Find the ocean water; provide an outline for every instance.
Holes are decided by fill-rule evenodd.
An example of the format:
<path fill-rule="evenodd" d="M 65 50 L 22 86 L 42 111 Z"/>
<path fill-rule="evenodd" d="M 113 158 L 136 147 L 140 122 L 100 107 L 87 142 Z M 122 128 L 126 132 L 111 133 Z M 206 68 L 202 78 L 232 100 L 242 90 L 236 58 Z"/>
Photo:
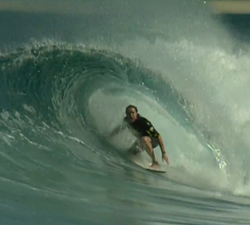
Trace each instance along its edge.
<path fill-rule="evenodd" d="M 248 37 L 250 16 L 246 15 L 214 15 L 206 1 L 191 1 L 112 0 L 106 1 L 69 1 L 71 6 L 86 7 L 85 13 L 76 13 L 70 8 L 61 12 L 62 7 L 58 2 L 58 11 L 43 12 L 21 11 L 0 11 L 0 18 L 0 221 L 0 225 L 29 225 L 33 224 L 74 225 L 146 224 L 150 225 L 173 224 L 221 225 L 226 224 L 250 224 L 250 182 L 249 165 L 250 159 L 249 72 L 250 58 Z M 163 137 L 170 160 L 170 166 L 161 163 L 168 173 L 163 174 L 151 173 L 139 167 L 128 159 L 126 152 L 135 139 L 127 130 L 111 138 L 108 134 L 123 120 L 125 107 L 130 104 L 138 105 L 139 113 L 150 120 Z M 213 153 L 206 144 L 220 150 L 227 166 L 220 169 Z M 142 163 L 149 159 L 144 151 L 141 156 Z M 155 151 L 159 161 L 161 156 L 158 147 Z M 37 1 L 49 7 L 53 3 Z"/>

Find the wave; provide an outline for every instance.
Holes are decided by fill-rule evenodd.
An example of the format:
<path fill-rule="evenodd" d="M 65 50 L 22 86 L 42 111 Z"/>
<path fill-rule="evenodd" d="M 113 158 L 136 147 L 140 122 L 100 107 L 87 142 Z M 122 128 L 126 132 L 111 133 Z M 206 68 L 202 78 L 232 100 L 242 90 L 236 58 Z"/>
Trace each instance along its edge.
<path fill-rule="evenodd" d="M 65 171 L 66 167 L 58 167 L 60 160 L 69 165 L 72 160 L 85 163 L 84 169 L 97 171 L 103 163 L 120 170 L 131 166 L 120 153 L 124 151 L 134 139 L 127 133 L 123 134 L 112 140 L 106 138 L 107 134 L 121 121 L 124 115 L 124 108 L 131 103 L 137 105 L 142 114 L 150 118 L 161 132 L 171 156 L 171 160 L 175 169 L 169 176 L 171 180 L 200 188 L 208 188 L 217 189 L 220 185 L 224 190 L 231 189 L 229 176 L 223 173 L 214 178 L 214 174 L 218 170 L 213 155 L 205 144 L 210 143 L 217 147 L 224 147 L 221 152 L 228 157 L 224 144 L 215 137 L 209 126 L 200 122 L 204 116 L 200 117 L 200 108 L 196 105 L 202 103 L 195 97 L 195 101 L 187 95 L 188 85 L 180 91 L 174 86 L 176 82 L 171 77 L 167 78 L 161 73 L 151 69 L 143 62 L 106 49 L 63 43 L 50 43 L 46 42 L 22 48 L 10 53 L 3 54 L 0 60 L 1 68 L 1 118 L 2 148 L 6 150 L 2 152 L 3 170 L 2 177 L 21 181 L 37 187 L 43 185 L 36 181 L 28 182 L 30 174 L 26 171 L 39 167 L 45 170 L 54 170 L 62 176 L 61 170 Z M 168 48 L 186 48 L 182 41 L 179 46 L 170 44 Z M 247 184 L 248 174 L 241 177 L 242 182 Z M 229 162 L 227 170 L 234 169 L 236 164 L 232 167 Z M 16 154 L 8 155 L 9 148 Z M 21 175 L 14 172 L 18 167 Z M 203 170 L 207 173 L 205 178 Z M 50 159 L 53 154 L 55 159 Z M 226 157 L 226 162 L 231 158 Z M 11 166 L 11 170 L 5 170 Z"/>
<path fill-rule="evenodd" d="M 114 140 L 107 140 L 106 136 L 123 118 L 125 105 L 136 104 L 143 115 L 151 119 L 163 136 L 170 154 L 173 167 L 182 168 L 185 174 L 197 178 L 189 181 L 181 177 L 175 179 L 179 182 L 200 188 L 211 185 L 216 190 L 222 176 L 213 177 L 219 171 L 212 153 L 205 147 L 207 142 L 221 148 L 228 164 L 229 171 L 221 186 L 234 190 L 235 186 L 231 187 L 232 180 L 247 186 L 248 178 L 248 159 L 242 156 L 247 154 L 248 141 L 244 140 L 248 133 L 248 117 L 241 119 L 237 105 L 235 112 L 231 106 L 235 104 L 228 96 L 228 87 L 235 87 L 236 98 L 242 96 L 239 90 L 241 83 L 235 81 L 234 71 L 240 76 L 242 81 L 246 80 L 246 74 L 237 65 L 247 69 L 248 55 L 232 55 L 231 40 L 226 33 L 210 20 L 210 13 L 198 3 L 183 4 L 181 8 L 175 7 L 175 1 L 170 1 L 167 15 L 164 7 L 150 7 L 143 1 L 138 1 L 140 12 L 135 15 L 128 5 L 112 2 L 110 10 L 118 9 L 122 12 L 118 20 L 113 20 L 112 16 L 106 15 L 104 22 L 110 29 L 98 29 L 90 23 L 85 29 L 90 31 L 85 45 L 62 43 L 52 40 L 35 43 L 1 55 L 0 62 L 1 67 L 0 87 L 1 115 L 0 122 L 2 152 L 2 177 L 17 179 L 30 184 L 28 180 L 32 180 L 33 185 L 39 186 L 27 171 L 39 167 L 45 170 L 58 172 L 57 176 L 63 176 L 61 170 L 67 174 L 66 167 L 61 165 L 61 160 L 68 166 L 72 161 L 83 162 L 85 171 L 91 168 L 96 171 L 105 164 L 121 170 L 130 166 L 119 153 L 133 140 L 127 133 Z M 191 26 L 183 12 L 198 7 L 200 21 Z M 189 21 L 196 21 L 196 16 L 190 14 Z M 236 153 L 236 149 L 243 154 L 237 154 L 237 161 L 233 160 Z M 217 31 L 213 36 L 210 30 Z M 158 6 L 165 5 L 164 0 Z M 168 20 L 169 27 L 164 26 Z M 136 20 L 144 22 L 136 24 Z M 240 172 L 241 178 L 236 178 Z M 107 168 L 104 172 L 111 172 Z M 123 27 L 127 24 L 127 30 Z M 203 181 L 204 185 L 198 184 Z"/>
<path fill-rule="evenodd" d="M 4 25 L 0 39 L 1 45 L 7 51 L 0 53 L 0 196 L 1 222 L 7 224 L 44 224 L 112 224 L 116 216 L 120 224 L 137 224 L 157 221 L 168 223 L 206 223 L 212 214 L 212 223 L 228 223 L 228 217 L 248 224 L 249 186 L 249 78 L 249 58 L 248 43 L 237 40 L 218 19 L 210 10 L 211 4 L 205 1 L 192 1 L 160 0 L 156 2 L 149 0 L 102 1 L 60 2 L 55 5 L 42 1 L 31 8 L 29 3 L 21 9 L 12 4 L 9 11 L 2 12 L 0 18 Z M 163 138 L 171 163 L 169 167 L 165 164 L 167 174 L 149 173 L 128 160 L 124 152 L 135 139 L 127 130 L 111 138 L 108 134 L 124 118 L 124 108 L 129 104 L 137 105 L 140 113 L 152 122 Z M 219 147 L 227 165 L 223 170 L 219 169 L 214 152 Z M 155 148 L 156 155 L 160 162 L 160 149 Z M 144 151 L 141 156 L 147 162 L 148 157 Z"/>
<path fill-rule="evenodd" d="M 58 144 L 67 145 L 62 148 L 66 152 L 60 151 L 58 155 L 65 154 L 80 155 L 85 158 L 89 157 L 86 152 L 72 149 L 72 143 L 68 144 L 69 140 L 80 140 L 85 147 L 96 152 L 102 147 L 103 128 L 109 126 L 100 123 L 109 121 L 112 127 L 123 114 L 124 108 L 129 102 L 128 96 L 134 97 L 139 101 L 138 95 L 143 100 L 144 95 L 163 103 L 164 108 L 175 105 L 176 111 L 181 109 L 182 105 L 177 103 L 183 101 L 182 97 L 175 90 L 170 83 L 166 83 L 159 75 L 146 68 L 140 63 L 112 52 L 78 45 L 58 44 L 48 45 L 42 45 L 26 48 L 21 48 L 14 52 L 6 54 L 0 58 L 1 70 L 1 124 L 2 140 L 7 152 L 9 147 L 15 149 L 21 143 L 30 146 L 35 145 L 39 149 L 52 152 L 54 147 L 58 148 Z M 18 165 L 18 161 L 14 158 L 3 155 L 11 162 Z M 22 149 L 23 153 L 26 157 L 31 154 L 28 150 Z M 41 164 L 36 156 L 34 163 Z M 112 98 L 116 95 L 117 99 Z M 48 165 L 49 161 L 44 163 Z"/>

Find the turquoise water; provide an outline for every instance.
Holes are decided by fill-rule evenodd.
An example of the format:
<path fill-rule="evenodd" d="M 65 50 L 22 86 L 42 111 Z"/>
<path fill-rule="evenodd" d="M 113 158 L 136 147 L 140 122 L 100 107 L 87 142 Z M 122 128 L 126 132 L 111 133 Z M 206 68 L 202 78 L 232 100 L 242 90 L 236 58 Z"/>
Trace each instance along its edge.
<path fill-rule="evenodd" d="M 239 28 L 241 35 L 233 35 L 238 23 L 232 25 L 229 18 L 214 17 L 205 2 L 193 1 L 187 3 L 172 1 L 94 1 L 97 11 L 84 15 L 50 13 L 0 12 L 0 21 L 5 21 L 5 26 L 1 28 L 0 83 L 0 224 L 8 225 L 17 224 L 118 224 L 249 224 L 250 193 L 249 178 L 249 86 L 249 54 L 247 41 L 243 41 L 244 31 Z M 167 170 L 166 174 L 151 173 L 135 165 L 126 156 L 125 151 L 134 142 L 134 137 L 126 130 L 111 139 L 108 134 L 124 118 L 124 108 L 131 103 L 137 105 L 140 113 L 151 121 L 163 137 L 171 162 L 170 166 L 161 164 Z M 220 150 L 227 164 L 224 169 L 220 169 L 211 150 L 206 147 L 207 143 Z M 141 162 L 148 161 L 147 155 L 142 153 Z M 160 159 L 160 150 L 156 149 L 156 155 Z"/>

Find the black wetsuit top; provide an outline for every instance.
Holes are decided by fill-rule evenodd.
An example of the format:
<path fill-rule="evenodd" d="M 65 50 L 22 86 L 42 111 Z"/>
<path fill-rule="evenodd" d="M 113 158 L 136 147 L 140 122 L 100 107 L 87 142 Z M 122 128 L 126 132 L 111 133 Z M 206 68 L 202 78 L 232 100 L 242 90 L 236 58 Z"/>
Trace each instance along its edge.
<path fill-rule="evenodd" d="M 148 136 L 152 138 L 158 138 L 160 134 L 157 131 L 151 123 L 150 121 L 143 117 L 139 116 L 138 117 L 133 123 L 130 123 L 125 116 L 124 121 L 125 122 L 126 122 L 130 129 L 131 127 L 135 132 L 132 131 L 132 132 L 136 137 L 140 138 L 146 136 Z"/>

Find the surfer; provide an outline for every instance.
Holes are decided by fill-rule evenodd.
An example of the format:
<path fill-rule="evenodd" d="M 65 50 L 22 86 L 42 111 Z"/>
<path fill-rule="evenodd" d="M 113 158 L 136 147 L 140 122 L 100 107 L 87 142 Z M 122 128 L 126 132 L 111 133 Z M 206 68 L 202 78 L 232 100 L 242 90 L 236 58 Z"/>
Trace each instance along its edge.
<path fill-rule="evenodd" d="M 126 107 L 125 111 L 126 115 L 123 120 L 123 124 L 117 127 L 111 132 L 111 136 L 122 130 L 127 127 L 129 128 L 129 129 L 136 138 L 137 136 L 137 140 L 130 149 L 129 151 L 130 151 L 135 154 L 139 152 L 141 148 L 145 149 L 152 160 L 152 164 L 151 167 L 158 166 L 158 162 L 155 156 L 154 150 L 153 149 L 157 147 L 159 145 L 161 149 L 162 154 L 162 158 L 163 162 L 164 160 L 169 164 L 170 164 L 169 159 L 167 155 L 163 140 L 161 136 L 154 127 L 150 121 L 140 115 L 136 106 L 132 105 L 130 105 Z"/>

